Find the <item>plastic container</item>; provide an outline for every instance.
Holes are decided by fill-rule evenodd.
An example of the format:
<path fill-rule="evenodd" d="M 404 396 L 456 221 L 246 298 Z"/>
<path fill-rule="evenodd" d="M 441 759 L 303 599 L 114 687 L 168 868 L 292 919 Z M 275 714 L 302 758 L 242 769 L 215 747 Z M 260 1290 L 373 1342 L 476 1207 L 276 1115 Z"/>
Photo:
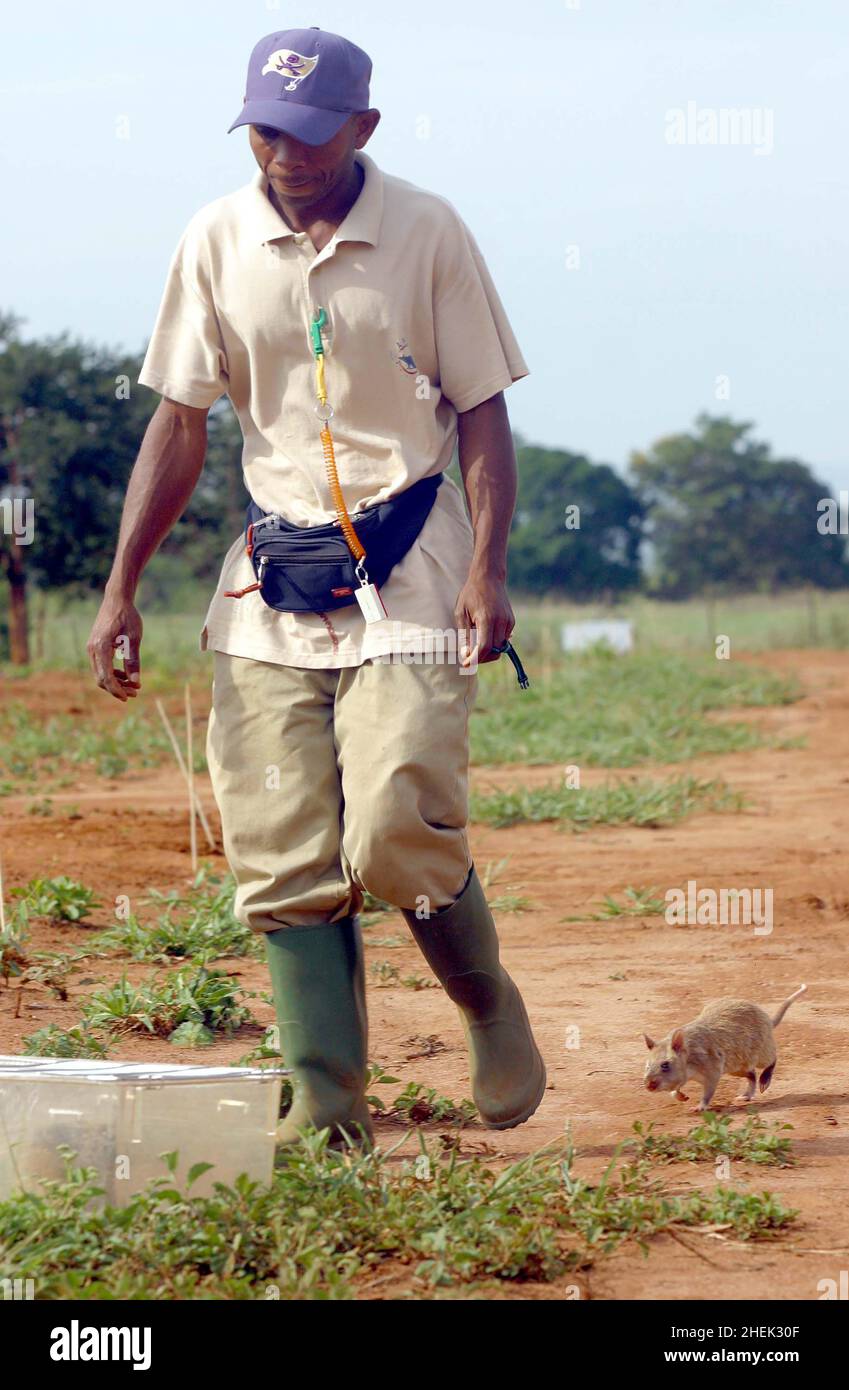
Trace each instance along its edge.
<path fill-rule="evenodd" d="M 561 629 L 561 647 L 564 652 L 580 652 L 599 644 L 605 644 L 618 653 L 627 653 L 634 649 L 633 623 L 629 620 L 619 619 L 606 619 L 592 620 L 588 619 L 564 623 Z"/>
<path fill-rule="evenodd" d="M 240 1173 L 267 1184 L 271 1181 L 283 1069 L 158 1065 L 0 1056 L 0 1200 L 21 1189 L 37 1191 L 40 1179 L 62 1179 L 66 1170 L 59 1146 L 67 1146 L 77 1153 L 73 1164 L 96 1169 L 108 1203 L 119 1207 L 154 1178 L 169 1176 L 162 1154 L 177 1151 L 176 1184 L 183 1187 L 190 1167 L 204 1161 L 215 1166 L 191 1185 L 191 1195 L 208 1195 L 217 1181 L 231 1184 Z"/>

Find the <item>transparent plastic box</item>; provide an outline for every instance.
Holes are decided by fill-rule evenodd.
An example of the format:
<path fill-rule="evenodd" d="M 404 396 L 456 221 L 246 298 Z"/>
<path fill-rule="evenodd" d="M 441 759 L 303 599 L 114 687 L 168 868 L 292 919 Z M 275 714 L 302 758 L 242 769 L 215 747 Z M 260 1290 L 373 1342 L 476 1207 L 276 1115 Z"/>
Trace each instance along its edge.
<path fill-rule="evenodd" d="M 66 1145 L 76 1153 L 75 1165 L 95 1168 L 108 1203 L 119 1207 L 154 1178 L 169 1176 L 162 1154 L 177 1151 L 176 1184 L 184 1188 L 189 1168 L 204 1161 L 215 1166 L 191 1185 L 191 1195 L 208 1195 L 217 1181 L 231 1184 L 240 1173 L 266 1184 L 271 1182 L 283 1069 L 212 1067 L 173 1064 L 157 1065 L 0 1056 L 0 1199 L 22 1190 L 38 1191 L 40 1179 L 63 1179 L 66 1167 L 59 1148 Z"/>

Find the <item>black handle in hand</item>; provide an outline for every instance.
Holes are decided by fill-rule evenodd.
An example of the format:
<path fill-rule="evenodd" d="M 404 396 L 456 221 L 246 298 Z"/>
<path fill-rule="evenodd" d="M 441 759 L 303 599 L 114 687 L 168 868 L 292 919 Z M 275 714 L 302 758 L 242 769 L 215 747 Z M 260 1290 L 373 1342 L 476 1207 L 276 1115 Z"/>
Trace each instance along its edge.
<path fill-rule="evenodd" d="M 523 690 L 529 688 L 530 682 L 517 653 L 509 641 L 508 640 L 492 649 L 500 654 L 506 654 L 512 663 L 516 671 L 519 685 Z"/>

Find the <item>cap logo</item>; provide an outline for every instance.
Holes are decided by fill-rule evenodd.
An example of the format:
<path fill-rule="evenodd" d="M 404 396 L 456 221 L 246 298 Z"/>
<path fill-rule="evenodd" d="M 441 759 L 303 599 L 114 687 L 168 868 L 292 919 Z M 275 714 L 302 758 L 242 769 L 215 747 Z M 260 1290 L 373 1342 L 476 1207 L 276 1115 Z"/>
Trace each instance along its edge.
<path fill-rule="evenodd" d="M 407 351 L 408 347 L 407 340 L 396 340 L 396 345 L 398 349 L 397 353 L 392 354 L 394 359 L 397 364 L 406 374 L 415 375 L 418 373 L 418 367 L 412 354 Z"/>
<path fill-rule="evenodd" d="M 313 56 L 305 56 L 288 49 L 278 49 L 269 56 L 262 70 L 261 75 L 273 73 L 293 79 L 285 85 L 284 91 L 295 91 L 298 86 L 315 68 L 319 60 L 320 54 Z"/>

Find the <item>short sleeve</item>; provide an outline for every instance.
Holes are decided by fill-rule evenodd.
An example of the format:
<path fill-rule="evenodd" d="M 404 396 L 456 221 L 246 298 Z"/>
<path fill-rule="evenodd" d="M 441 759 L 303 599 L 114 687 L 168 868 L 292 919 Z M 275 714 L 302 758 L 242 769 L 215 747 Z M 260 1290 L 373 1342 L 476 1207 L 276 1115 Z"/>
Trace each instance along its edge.
<path fill-rule="evenodd" d="M 453 216 L 441 239 L 434 274 L 434 314 L 437 356 L 441 390 L 460 413 L 471 409 L 528 374 L 527 367 L 484 259 L 470 230 L 452 208 Z"/>
<path fill-rule="evenodd" d="M 202 238 L 194 224 L 190 224 L 180 241 L 171 261 L 158 314 L 138 379 L 139 383 L 181 403 L 207 409 L 229 388 L 227 356 L 214 304 L 209 277 L 204 267 L 204 248 Z"/>

